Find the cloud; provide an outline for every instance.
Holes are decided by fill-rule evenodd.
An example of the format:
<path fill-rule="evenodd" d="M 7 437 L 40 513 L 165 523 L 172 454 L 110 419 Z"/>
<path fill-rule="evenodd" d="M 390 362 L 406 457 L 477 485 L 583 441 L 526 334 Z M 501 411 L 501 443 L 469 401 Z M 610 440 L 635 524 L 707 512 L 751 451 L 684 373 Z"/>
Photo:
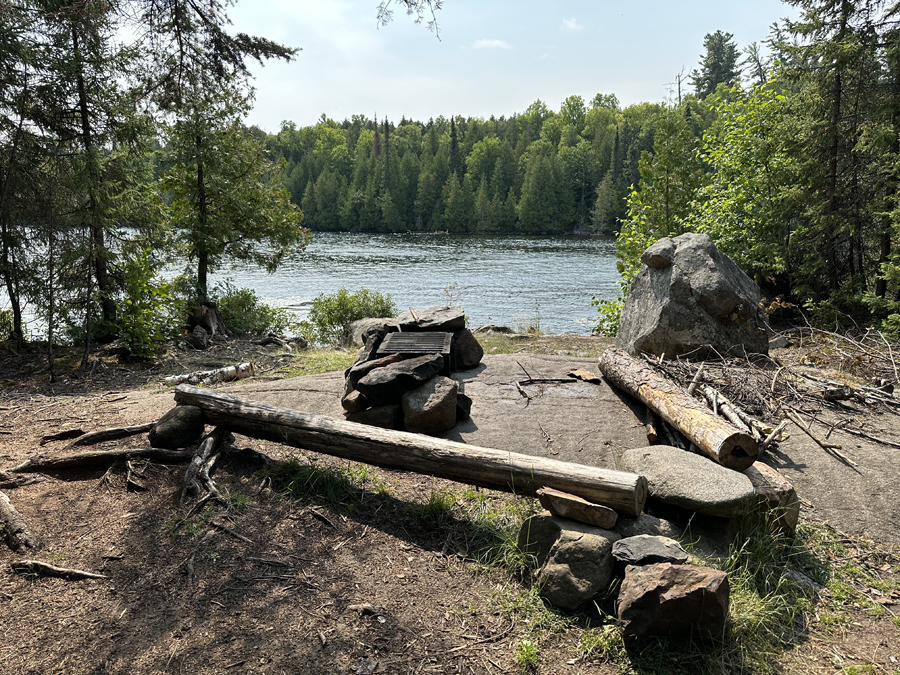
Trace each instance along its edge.
<path fill-rule="evenodd" d="M 511 49 L 511 46 L 505 41 L 497 39 L 481 39 L 473 43 L 472 49 Z"/>
<path fill-rule="evenodd" d="M 572 32 L 576 32 L 582 30 L 582 26 L 578 22 L 576 18 L 573 17 L 568 19 L 563 19 L 562 24 L 565 29 Z"/>

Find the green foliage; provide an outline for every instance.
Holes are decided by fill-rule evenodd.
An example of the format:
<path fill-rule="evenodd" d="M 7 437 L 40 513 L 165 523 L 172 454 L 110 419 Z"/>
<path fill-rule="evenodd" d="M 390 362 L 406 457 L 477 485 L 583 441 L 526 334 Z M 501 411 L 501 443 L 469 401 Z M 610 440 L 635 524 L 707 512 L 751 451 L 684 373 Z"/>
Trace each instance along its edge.
<path fill-rule="evenodd" d="M 0 309 L 0 340 L 8 339 L 13 333 L 13 311 Z"/>
<path fill-rule="evenodd" d="M 535 642 L 526 639 L 519 642 L 516 647 L 516 667 L 518 672 L 523 675 L 527 675 L 536 671 L 539 663 L 539 650 L 538 646 Z"/>
<path fill-rule="evenodd" d="M 254 291 L 246 288 L 238 289 L 227 281 L 213 291 L 213 297 L 225 323 L 231 330 L 240 335 L 264 335 L 270 333 L 282 335 L 297 329 L 299 325 L 291 313 L 284 309 L 274 308 L 259 300 Z"/>
<path fill-rule="evenodd" d="M 152 250 L 146 249 L 127 259 L 123 267 L 124 290 L 118 304 L 118 332 L 120 342 L 133 357 L 148 359 L 155 357 L 165 340 L 172 335 L 179 324 L 171 321 L 171 317 L 183 315 L 185 305 L 172 291 L 172 284 L 156 276 L 158 264 L 154 263 Z"/>
<path fill-rule="evenodd" d="M 603 299 L 592 296 L 591 306 L 597 309 L 599 316 L 596 323 L 592 328 L 592 333 L 596 335 L 601 335 L 607 337 L 614 337 L 618 334 L 620 316 L 624 306 L 624 298 L 620 297 L 615 299 Z"/>
<path fill-rule="evenodd" d="M 364 318 L 392 317 L 398 312 L 389 295 L 363 288 L 351 293 L 343 287 L 333 294 L 322 294 L 314 299 L 310 308 L 306 331 L 312 337 L 324 344 L 344 344 L 350 339 L 349 327 L 352 322 Z"/>

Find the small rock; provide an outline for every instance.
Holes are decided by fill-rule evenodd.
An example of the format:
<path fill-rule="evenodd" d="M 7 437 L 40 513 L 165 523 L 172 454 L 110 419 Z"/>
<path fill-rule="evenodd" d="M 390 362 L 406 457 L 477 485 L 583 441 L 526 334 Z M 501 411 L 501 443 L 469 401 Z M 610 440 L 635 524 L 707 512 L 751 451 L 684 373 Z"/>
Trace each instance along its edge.
<path fill-rule="evenodd" d="M 677 541 L 665 537 L 646 535 L 639 535 L 618 540 L 614 545 L 612 552 L 613 557 L 623 570 L 628 565 L 639 566 L 666 562 L 674 564 L 682 564 L 687 562 L 688 554 Z"/>
<path fill-rule="evenodd" d="M 356 413 L 361 411 L 368 407 L 368 402 L 365 396 L 358 391 L 354 390 L 344 396 L 341 402 L 345 411 L 349 413 Z"/>
<path fill-rule="evenodd" d="M 632 644 L 653 636 L 717 636 L 722 634 L 728 616 L 729 594 L 728 578 L 725 572 L 704 567 L 661 563 L 652 565 L 627 567 L 618 598 L 618 617 L 623 626 L 623 632 L 626 642 Z"/>
<path fill-rule="evenodd" d="M 156 423 L 149 433 L 149 440 L 152 447 L 164 449 L 174 449 L 186 447 L 198 441 L 205 431 L 205 423 L 202 409 L 196 406 L 184 405 L 178 405 L 165 413 Z"/>
<path fill-rule="evenodd" d="M 647 514 L 642 514 L 638 517 L 624 516 L 619 516 L 615 530 L 624 538 L 643 535 L 664 536 L 678 541 L 683 535 L 683 529 L 671 521 Z"/>
<path fill-rule="evenodd" d="M 454 333 L 465 328 L 465 314 L 463 308 L 456 306 L 431 306 L 414 310 L 418 321 L 414 318 L 411 312 L 401 313 L 397 318 L 401 331 L 433 331 Z"/>
<path fill-rule="evenodd" d="M 463 393 L 459 392 L 457 394 L 457 421 L 463 421 L 470 418 L 473 400 L 471 398 Z"/>
<path fill-rule="evenodd" d="M 782 335 L 777 335 L 770 339 L 768 344 L 770 349 L 781 349 L 790 347 L 791 345 L 790 341 L 786 337 Z"/>
<path fill-rule="evenodd" d="M 187 336 L 187 341 L 189 345 L 198 350 L 208 350 L 210 337 L 208 332 L 202 327 L 198 325 L 194 327 L 193 331 Z"/>
<path fill-rule="evenodd" d="M 473 329 L 473 333 L 487 333 L 510 334 L 514 333 L 514 330 L 509 326 L 490 324 L 486 324 L 484 325 Z"/>
<path fill-rule="evenodd" d="M 364 394 L 372 405 L 380 405 L 398 403 L 403 394 L 416 388 L 432 377 L 436 375 L 443 369 L 444 359 L 440 354 L 417 357 L 405 360 L 372 370 L 358 381 L 356 388 Z"/>
<path fill-rule="evenodd" d="M 402 410 L 399 404 L 385 405 L 372 407 L 355 413 L 345 413 L 345 419 L 352 422 L 388 429 L 400 429 L 402 420 Z"/>
<path fill-rule="evenodd" d="M 748 514 L 755 500 L 755 490 L 749 478 L 741 473 L 726 468 L 704 457 L 669 446 L 659 445 L 627 450 L 622 454 L 622 463 L 627 470 L 647 477 L 650 496 L 662 502 L 709 515 L 728 518 Z"/>
<path fill-rule="evenodd" d="M 484 351 L 480 344 L 469 329 L 464 329 L 454 333 L 451 345 L 452 361 L 456 370 L 461 371 L 469 370 L 479 365 L 484 354 Z"/>
<path fill-rule="evenodd" d="M 590 502 L 580 497 L 550 488 L 543 487 L 536 492 L 542 506 L 556 516 L 589 524 L 599 528 L 608 530 L 616 526 L 617 514 L 612 508 Z"/>
<path fill-rule="evenodd" d="M 457 401 L 458 383 L 454 380 L 442 376 L 432 378 L 418 388 L 403 394 L 401 402 L 405 427 L 409 432 L 428 434 L 437 434 L 455 427 L 457 419 Z"/>

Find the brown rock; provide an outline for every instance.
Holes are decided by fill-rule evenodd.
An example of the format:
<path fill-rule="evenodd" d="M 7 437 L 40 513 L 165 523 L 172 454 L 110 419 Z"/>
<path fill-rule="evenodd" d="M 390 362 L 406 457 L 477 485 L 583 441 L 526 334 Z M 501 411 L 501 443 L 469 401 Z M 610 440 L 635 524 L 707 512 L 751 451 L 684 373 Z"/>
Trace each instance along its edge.
<path fill-rule="evenodd" d="M 368 402 L 365 396 L 354 389 L 341 400 L 342 406 L 347 413 L 356 413 L 361 411 L 368 407 Z"/>
<path fill-rule="evenodd" d="M 626 642 L 633 643 L 655 636 L 688 636 L 707 637 L 719 635 L 723 632 L 728 615 L 729 593 L 728 579 L 725 572 L 704 567 L 660 563 L 641 567 L 627 566 L 618 601 L 618 617 L 623 626 L 623 632 Z"/>
<path fill-rule="evenodd" d="M 590 502 L 580 497 L 550 488 L 544 487 L 537 491 L 538 498 L 542 506 L 554 515 L 589 524 L 604 529 L 611 529 L 616 525 L 617 513 L 611 508 Z"/>

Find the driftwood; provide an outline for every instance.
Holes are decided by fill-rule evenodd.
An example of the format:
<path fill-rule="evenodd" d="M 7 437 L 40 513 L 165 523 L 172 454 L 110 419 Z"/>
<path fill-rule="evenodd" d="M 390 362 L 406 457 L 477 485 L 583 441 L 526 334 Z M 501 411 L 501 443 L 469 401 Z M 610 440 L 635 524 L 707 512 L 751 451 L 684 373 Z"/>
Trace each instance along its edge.
<path fill-rule="evenodd" d="M 606 378 L 615 385 L 643 402 L 679 431 L 705 454 L 722 465 L 740 472 L 751 466 L 758 456 L 757 442 L 749 435 L 735 428 L 711 412 L 699 402 L 669 380 L 664 378 L 646 364 L 633 358 L 621 349 L 609 347 L 599 360 L 599 368 Z"/>
<path fill-rule="evenodd" d="M 14 551 L 21 552 L 28 548 L 39 548 L 39 541 L 31 532 L 20 515 L 12 505 L 7 495 L 0 491 L 0 529 L 8 546 Z"/>
<path fill-rule="evenodd" d="M 207 423 L 245 435 L 382 467 L 411 471 L 484 487 L 532 495 L 541 487 L 550 487 L 579 496 L 591 502 L 606 505 L 631 515 L 640 515 L 647 495 L 647 480 L 637 475 L 470 445 L 416 434 L 389 430 L 303 413 L 180 384 L 175 391 L 175 400 L 179 403 L 198 406 L 202 409 Z"/>
<path fill-rule="evenodd" d="M 155 448 L 132 448 L 123 450 L 109 451 L 96 451 L 51 458 L 32 458 L 13 468 L 8 470 L 9 473 L 31 473 L 100 465 L 120 460 L 128 460 L 138 458 L 150 459 L 165 463 L 178 463 L 190 461 L 194 453 L 159 449 Z"/>
<path fill-rule="evenodd" d="M 537 496 L 542 506 L 554 515 L 593 525 L 600 528 L 609 530 L 613 528 L 617 520 L 617 513 L 608 507 L 591 503 L 579 497 L 549 488 L 542 488 L 537 491 Z"/>
<path fill-rule="evenodd" d="M 199 371 L 166 377 L 163 382 L 167 385 L 177 385 L 182 383 L 199 384 L 212 384 L 251 377 L 255 375 L 254 367 L 252 363 L 247 362 L 232 366 L 211 370 L 203 371 Z"/>
<path fill-rule="evenodd" d="M 186 495 L 190 495 L 197 494 L 200 489 L 198 479 L 204 466 L 210 458 L 214 451 L 221 443 L 227 432 L 219 429 L 214 429 L 204 440 L 191 459 L 191 462 L 185 472 L 182 489 L 180 497 L 180 504 L 183 504 Z M 209 481 L 208 468 L 205 477 Z"/>
<path fill-rule="evenodd" d="M 88 433 L 80 436 L 67 447 L 76 447 L 94 444 L 124 438 L 143 433 L 149 432 L 155 424 L 156 420 L 144 424 L 126 427 L 120 427 L 110 428 Z"/>
<path fill-rule="evenodd" d="M 103 579 L 108 578 L 104 575 L 71 568 L 62 568 L 45 562 L 34 560 L 23 560 L 11 563 L 11 567 L 16 573 L 23 574 L 32 574 L 40 576 L 48 576 L 62 578 L 70 581 L 88 579 Z"/>

